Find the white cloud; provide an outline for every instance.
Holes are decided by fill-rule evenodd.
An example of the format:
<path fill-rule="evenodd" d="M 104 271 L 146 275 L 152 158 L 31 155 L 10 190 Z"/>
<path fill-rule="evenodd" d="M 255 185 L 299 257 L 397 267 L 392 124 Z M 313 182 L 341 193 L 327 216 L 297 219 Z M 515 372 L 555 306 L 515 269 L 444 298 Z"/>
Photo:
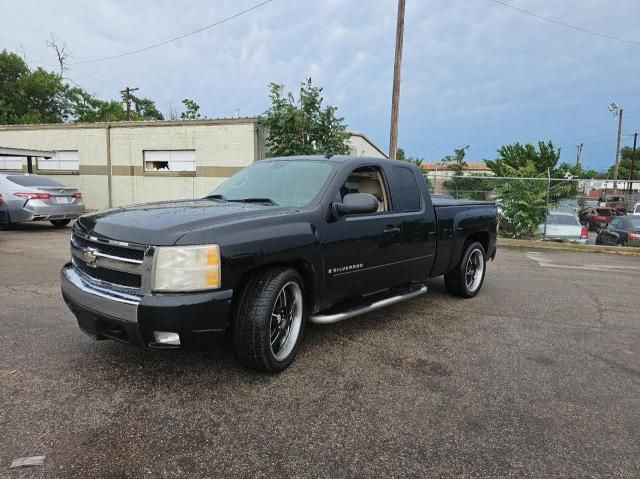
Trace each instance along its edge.
<path fill-rule="evenodd" d="M 469 143 L 472 160 L 491 155 L 504 142 L 555 138 L 566 150 L 595 132 L 609 133 L 613 122 L 604 106 L 613 99 L 623 104 L 628 112 L 639 112 L 634 125 L 631 115 L 627 128 L 640 127 L 640 101 L 637 97 L 636 80 L 640 74 L 636 47 L 570 30 L 516 12 L 487 0 L 408 0 L 401 100 L 400 143 L 409 151 L 436 160 L 456 146 Z M 208 116 L 231 116 L 237 107 L 243 115 L 259 114 L 267 107 L 267 84 L 273 80 L 295 90 L 297 83 L 311 74 L 315 83 L 324 86 L 326 101 L 337 106 L 352 128 L 365 132 L 383 147 L 387 146 L 396 13 L 396 0 L 359 1 L 351 0 L 312 1 L 275 0 L 267 5 L 227 23 L 156 49 L 110 61 L 74 66 L 70 76 L 90 91 L 113 99 L 125 85 L 140 87 L 141 94 L 155 99 L 164 112 L 187 96 L 196 100 Z M 24 53 L 32 64 L 54 64 L 54 56 L 44 45 L 50 31 L 68 44 L 76 61 L 97 58 L 135 49 L 182 34 L 254 5 L 258 0 L 171 2 L 167 0 L 154 2 L 105 0 L 91 3 L 78 0 L 65 2 L 19 2 L 3 7 L 3 28 L 0 32 L 0 47 Z M 512 0 L 513 5 L 594 30 L 640 41 L 635 24 L 640 10 L 637 0 L 620 0 L 613 5 L 597 0 Z M 585 160 L 596 166 L 605 166 L 611 160 L 612 143 L 604 142 L 585 148 Z"/>

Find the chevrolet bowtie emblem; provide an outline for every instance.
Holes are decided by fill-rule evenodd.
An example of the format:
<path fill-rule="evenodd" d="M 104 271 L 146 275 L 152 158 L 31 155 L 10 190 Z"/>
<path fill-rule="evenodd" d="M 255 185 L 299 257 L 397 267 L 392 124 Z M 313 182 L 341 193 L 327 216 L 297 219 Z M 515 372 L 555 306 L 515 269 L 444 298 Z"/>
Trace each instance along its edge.
<path fill-rule="evenodd" d="M 97 257 L 94 253 L 96 252 L 96 250 L 91 248 L 88 248 L 83 250 L 83 258 L 88 266 L 95 267 L 96 263 Z"/>

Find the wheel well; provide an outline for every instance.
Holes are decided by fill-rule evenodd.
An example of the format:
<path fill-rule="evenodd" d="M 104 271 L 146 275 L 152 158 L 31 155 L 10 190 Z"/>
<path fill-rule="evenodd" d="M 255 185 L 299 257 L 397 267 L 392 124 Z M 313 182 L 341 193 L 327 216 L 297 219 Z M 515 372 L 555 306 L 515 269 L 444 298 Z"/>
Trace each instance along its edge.
<path fill-rule="evenodd" d="M 488 253 L 489 241 L 489 236 L 488 232 L 477 232 L 468 236 L 465 240 L 465 250 L 467 245 L 477 241 L 481 243 L 484 249 L 486 254 Z"/>
<path fill-rule="evenodd" d="M 313 269 L 310 262 L 306 260 L 300 259 L 296 260 L 283 262 L 276 262 L 260 266 L 247 271 L 238 282 L 239 287 L 237 289 L 239 293 L 243 291 L 248 282 L 257 274 L 269 269 L 280 267 L 286 267 L 295 269 L 302 277 L 304 284 L 305 299 L 308 306 L 308 313 L 315 312 L 316 303 L 316 294 Z M 235 294 L 235 290 L 232 308 L 232 317 L 234 317 L 239 302 L 241 298 L 242 294 Z"/>

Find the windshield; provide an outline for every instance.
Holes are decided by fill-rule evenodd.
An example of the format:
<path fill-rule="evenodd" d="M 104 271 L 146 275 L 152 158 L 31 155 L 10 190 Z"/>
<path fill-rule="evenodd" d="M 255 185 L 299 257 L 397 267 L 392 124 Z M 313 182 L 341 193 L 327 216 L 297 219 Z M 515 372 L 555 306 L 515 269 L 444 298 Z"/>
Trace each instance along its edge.
<path fill-rule="evenodd" d="M 636 217 L 630 216 L 626 218 L 627 223 L 629 224 L 630 228 L 635 230 L 640 229 L 640 216 Z"/>
<path fill-rule="evenodd" d="M 37 175 L 19 175 L 21 176 L 15 175 L 17 176 L 8 176 L 7 179 L 12 182 L 21 186 L 29 186 L 37 187 L 41 186 L 46 187 L 52 186 L 53 187 L 60 187 L 64 186 L 57 182 L 46 177 L 41 176 Z"/>
<path fill-rule="evenodd" d="M 574 216 L 566 215 L 558 215 L 552 214 L 547 217 L 547 224 L 566 225 L 580 225 L 579 221 Z"/>
<path fill-rule="evenodd" d="M 235 201 L 255 198 L 272 200 L 276 205 L 299 207 L 306 205 L 317 195 L 328 178 L 333 168 L 332 164 L 320 161 L 299 161 L 286 160 L 282 161 L 265 161 L 257 162 L 237 173 L 213 190 L 210 195 L 220 195 L 228 201 Z"/>

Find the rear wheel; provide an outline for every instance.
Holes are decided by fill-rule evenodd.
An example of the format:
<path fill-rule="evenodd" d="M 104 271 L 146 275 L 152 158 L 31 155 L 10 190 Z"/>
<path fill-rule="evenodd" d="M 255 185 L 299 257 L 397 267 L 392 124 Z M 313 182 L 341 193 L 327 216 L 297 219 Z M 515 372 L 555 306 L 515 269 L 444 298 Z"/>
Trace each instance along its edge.
<path fill-rule="evenodd" d="M 466 298 L 471 298 L 478 294 L 482 286 L 484 280 L 486 269 L 486 260 L 484 247 L 478 242 L 473 242 L 468 245 L 464 251 L 458 265 L 451 271 L 444 275 L 445 285 L 448 291 L 454 295 Z"/>
<path fill-rule="evenodd" d="M 72 220 L 68 219 L 62 219 L 58 220 L 50 220 L 50 221 L 54 227 L 58 227 L 59 228 L 67 226 L 70 222 Z"/>
<path fill-rule="evenodd" d="M 296 355 L 303 336 L 305 324 L 304 292 L 302 279 L 296 271 L 290 268 L 275 268 L 259 274 L 251 279 L 243 291 L 233 328 L 233 340 L 236 354 L 240 362 L 247 367 L 262 371 L 278 372 L 288 368 Z"/>

